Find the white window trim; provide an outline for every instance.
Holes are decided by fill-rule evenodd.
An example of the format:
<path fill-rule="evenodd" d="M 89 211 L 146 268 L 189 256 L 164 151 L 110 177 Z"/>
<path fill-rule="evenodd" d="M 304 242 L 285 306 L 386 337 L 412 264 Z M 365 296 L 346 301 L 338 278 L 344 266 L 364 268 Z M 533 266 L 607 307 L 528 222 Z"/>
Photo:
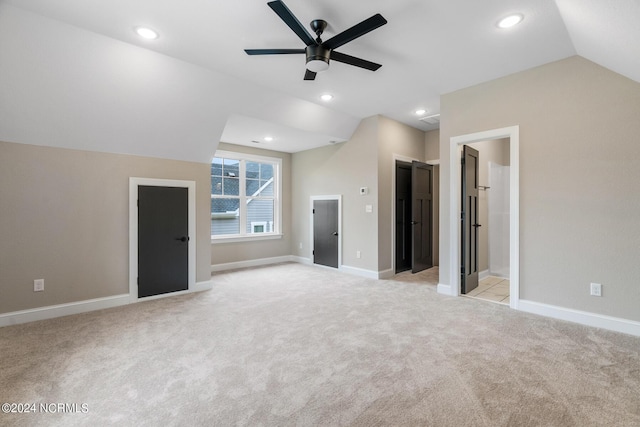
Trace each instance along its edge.
<path fill-rule="evenodd" d="M 282 158 L 270 157 L 243 153 L 223 150 L 217 150 L 213 157 L 226 158 L 240 160 L 240 178 L 242 183 L 246 179 L 245 168 L 246 161 L 274 164 L 274 177 L 276 184 L 274 187 L 274 215 L 271 228 L 276 231 L 265 233 L 246 233 L 246 227 L 242 226 L 246 223 L 246 209 L 240 209 L 240 234 L 224 235 L 212 235 L 211 240 L 212 244 L 221 243 L 226 243 L 276 239 L 282 239 Z M 250 199 L 259 198 L 254 195 L 246 195 L 246 185 L 240 185 L 240 203 L 246 205 Z M 211 197 L 213 200 L 213 193 Z"/>

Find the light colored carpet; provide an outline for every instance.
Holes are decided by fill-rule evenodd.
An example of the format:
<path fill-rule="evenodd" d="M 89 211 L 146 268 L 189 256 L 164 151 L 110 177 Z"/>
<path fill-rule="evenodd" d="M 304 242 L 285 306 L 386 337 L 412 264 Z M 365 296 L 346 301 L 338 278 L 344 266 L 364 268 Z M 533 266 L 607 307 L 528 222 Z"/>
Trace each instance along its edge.
<path fill-rule="evenodd" d="M 442 296 L 435 292 L 436 270 L 413 276 L 404 272 L 394 280 L 378 281 L 342 274 L 332 270 L 296 264 L 283 265 L 215 274 L 213 291 L 155 300 L 128 306 L 0 329 L 0 403 L 85 403 L 88 413 L 28 414 L 0 414 L 1 426 L 135 425 L 294 426 L 640 426 L 640 338 L 633 337 L 518 312 L 501 305 L 469 299 Z"/>

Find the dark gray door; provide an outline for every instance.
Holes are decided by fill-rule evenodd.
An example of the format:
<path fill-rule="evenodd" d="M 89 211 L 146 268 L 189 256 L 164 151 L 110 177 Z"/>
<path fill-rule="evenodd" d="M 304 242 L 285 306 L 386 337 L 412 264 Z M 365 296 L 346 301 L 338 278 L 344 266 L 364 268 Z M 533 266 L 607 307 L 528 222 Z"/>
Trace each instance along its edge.
<path fill-rule="evenodd" d="M 475 289 L 478 285 L 478 229 L 481 225 L 478 222 L 478 185 L 479 163 L 479 152 L 466 145 L 463 147 L 462 170 L 462 180 L 461 244 L 462 263 L 461 270 L 461 292 L 465 294 Z"/>
<path fill-rule="evenodd" d="M 412 244 L 413 234 L 411 200 L 411 189 L 412 169 L 411 164 L 398 161 L 396 163 L 396 198 L 395 205 L 396 211 L 395 272 L 397 273 L 411 269 L 413 256 Z"/>
<path fill-rule="evenodd" d="M 338 200 L 313 200 L 313 253 L 314 263 L 336 268 L 338 267 L 338 246 L 339 242 L 338 229 Z"/>
<path fill-rule="evenodd" d="M 412 241 L 412 272 L 415 273 L 433 267 L 432 244 L 432 194 L 433 166 L 414 161 L 412 164 L 411 197 L 412 211 L 412 220 L 411 222 L 413 230 Z"/>
<path fill-rule="evenodd" d="M 138 294 L 139 298 L 188 289 L 188 189 L 176 187 L 144 186 L 140 185 L 138 189 Z"/>

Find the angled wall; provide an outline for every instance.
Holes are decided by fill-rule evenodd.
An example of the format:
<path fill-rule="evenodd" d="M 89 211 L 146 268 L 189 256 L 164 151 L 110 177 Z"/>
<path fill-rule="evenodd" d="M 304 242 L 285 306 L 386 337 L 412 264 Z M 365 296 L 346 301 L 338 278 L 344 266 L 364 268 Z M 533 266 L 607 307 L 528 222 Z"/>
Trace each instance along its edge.
<path fill-rule="evenodd" d="M 342 195 L 342 221 L 343 265 L 370 272 L 378 272 L 378 235 L 377 231 L 378 217 L 378 139 L 379 115 L 362 120 L 350 140 L 344 143 L 296 153 L 292 157 L 292 227 L 293 231 L 292 250 L 293 255 L 312 261 L 311 248 L 310 198 L 314 196 L 333 195 Z M 368 195 L 359 195 L 359 187 L 368 187 Z M 364 209 L 367 204 L 372 205 L 372 212 L 368 213 Z M 356 251 L 361 251 L 361 258 L 356 257 Z"/>

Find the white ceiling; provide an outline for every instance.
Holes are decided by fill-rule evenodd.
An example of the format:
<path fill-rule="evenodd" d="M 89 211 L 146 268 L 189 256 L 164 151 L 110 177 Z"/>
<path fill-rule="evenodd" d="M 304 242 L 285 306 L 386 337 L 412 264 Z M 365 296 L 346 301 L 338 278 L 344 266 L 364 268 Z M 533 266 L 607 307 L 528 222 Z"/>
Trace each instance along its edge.
<path fill-rule="evenodd" d="M 420 129 L 431 129 L 413 113 L 418 108 L 425 108 L 428 115 L 440 112 L 440 95 L 577 54 L 640 82 L 640 34 L 640 2 L 636 0 L 402 0 L 394 1 L 372 0 L 285 0 L 287 5 L 303 24 L 319 18 L 330 23 L 322 39 L 326 39 L 379 12 L 388 20 L 388 24 L 339 48 L 341 52 L 384 64 L 380 70 L 372 72 L 332 61 L 329 71 L 319 73 L 315 81 L 304 81 L 304 55 L 246 56 L 244 48 L 302 48 L 302 42 L 262 0 L 231 2 L 204 0 L 5 0 L 12 5 L 99 34 L 176 58 L 290 98 L 320 105 L 348 118 L 361 118 L 381 114 Z M 256 139 L 265 148 L 294 152 L 345 139 L 332 137 L 337 132 L 315 132 L 286 125 L 287 119 L 265 120 L 267 116 L 291 114 L 291 108 L 282 108 L 260 117 L 253 117 L 240 110 L 230 115 L 219 138 L 226 142 L 253 146 Z M 521 24 L 509 30 L 496 28 L 497 20 L 515 11 L 526 16 Z M 160 32 L 160 38 L 152 41 L 140 39 L 132 30 L 139 25 L 149 26 Z M 246 90 L 234 104 L 256 102 L 254 91 Z M 323 103 L 318 96 L 327 92 L 335 95 L 331 103 Z M 261 139 L 270 133 L 276 139 L 268 145 Z"/>

